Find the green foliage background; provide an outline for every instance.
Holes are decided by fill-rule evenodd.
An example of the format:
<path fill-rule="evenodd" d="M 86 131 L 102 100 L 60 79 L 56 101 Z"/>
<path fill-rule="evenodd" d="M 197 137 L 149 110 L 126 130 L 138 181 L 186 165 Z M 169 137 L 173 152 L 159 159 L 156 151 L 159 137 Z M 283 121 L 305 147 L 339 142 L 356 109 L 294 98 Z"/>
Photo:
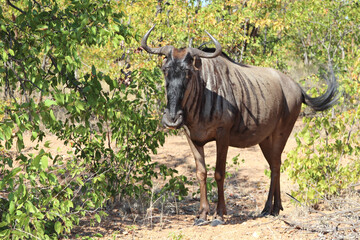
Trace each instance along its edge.
<path fill-rule="evenodd" d="M 187 177 L 176 175 L 176 170 L 150 161 L 150 155 L 164 142 L 165 134 L 159 126 L 159 118 L 164 102 L 164 93 L 160 66 L 163 59 L 148 54 L 139 47 L 140 39 L 153 24 L 157 24 L 148 45 L 199 46 L 209 40 L 203 30 L 207 30 L 218 39 L 229 56 L 239 62 L 276 68 L 289 74 L 307 87 L 318 87 L 310 93 L 317 95 L 324 91 L 322 73 L 330 61 L 333 65 L 341 88 L 340 103 L 333 109 L 321 114 L 311 114 L 304 118 L 305 128 L 296 135 L 298 145 L 283 164 L 290 177 L 299 184 L 299 190 L 295 193 L 298 199 L 314 202 L 342 191 L 359 181 L 359 132 L 360 40 L 360 10 L 358 1 L 301 1 L 255 0 L 197 1 L 193 0 L 135 1 L 44 0 L 40 1 L 27 0 L 0 2 L 0 82 L 1 88 L 0 117 L 0 237 L 17 239 L 30 238 L 40 239 L 57 238 L 68 234 L 81 217 L 90 212 L 97 222 L 106 214 L 100 210 L 112 199 L 139 198 L 150 199 L 154 179 L 159 176 L 170 179 L 159 194 L 165 196 L 170 193 L 179 198 L 187 194 Z M 47 136 L 56 136 L 70 151 L 65 154 L 54 154 L 49 147 L 51 143 L 44 140 Z M 23 137 L 27 134 L 31 135 L 31 140 L 38 145 L 31 154 L 27 153 Z"/>

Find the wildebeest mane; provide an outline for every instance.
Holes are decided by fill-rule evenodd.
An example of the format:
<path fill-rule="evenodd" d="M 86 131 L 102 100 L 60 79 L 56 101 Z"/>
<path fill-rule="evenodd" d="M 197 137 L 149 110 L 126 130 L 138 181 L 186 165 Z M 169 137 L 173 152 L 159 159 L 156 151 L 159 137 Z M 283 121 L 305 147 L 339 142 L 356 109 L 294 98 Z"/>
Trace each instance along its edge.
<path fill-rule="evenodd" d="M 237 62 L 231 58 L 223 51 L 221 52 L 221 56 L 222 56 L 231 62 L 238 65 L 245 67 L 247 67 L 247 65 L 240 63 Z M 209 53 L 215 52 L 216 49 L 214 48 L 203 47 L 199 47 L 199 49 L 205 52 L 211 52 Z"/>

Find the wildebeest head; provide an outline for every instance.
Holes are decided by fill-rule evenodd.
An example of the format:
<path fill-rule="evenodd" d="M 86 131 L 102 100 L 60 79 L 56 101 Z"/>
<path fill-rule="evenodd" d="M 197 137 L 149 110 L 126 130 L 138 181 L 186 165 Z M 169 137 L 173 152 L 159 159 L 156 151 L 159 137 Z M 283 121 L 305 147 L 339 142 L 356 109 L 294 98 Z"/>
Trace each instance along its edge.
<path fill-rule="evenodd" d="M 185 115 L 182 104 L 187 87 L 190 81 L 198 81 L 198 72 L 201 67 L 201 58 L 213 58 L 218 56 L 222 51 L 221 45 L 213 36 L 206 32 L 215 44 L 216 48 L 215 52 L 206 52 L 193 48 L 184 48 L 178 49 L 172 46 L 167 46 L 156 48 L 152 48 L 147 45 L 147 41 L 148 37 L 155 26 L 153 26 L 144 36 L 141 42 L 141 45 L 143 49 L 152 54 L 165 55 L 165 57 L 162 68 L 164 75 L 166 84 L 167 104 L 162 120 L 163 125 L 168 128 L 173 128 L 175 129 L 181 127 L 184 122 L 184 115 Z"/>

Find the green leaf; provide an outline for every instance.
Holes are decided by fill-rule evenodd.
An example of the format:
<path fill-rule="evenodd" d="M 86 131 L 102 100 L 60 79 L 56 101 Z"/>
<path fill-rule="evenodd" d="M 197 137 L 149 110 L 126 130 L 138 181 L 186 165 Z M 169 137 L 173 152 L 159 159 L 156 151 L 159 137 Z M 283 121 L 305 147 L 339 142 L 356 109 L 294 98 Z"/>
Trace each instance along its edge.
<path fill-rule="evenodd" d="M 68 200 L 66 201 L 65 201 L 64 205 L 69 209 L 74 207 L 74 205 L 72 201 Z"/>
<path fill-rule="evenodd" d="M 60 73 L 61 72 L 62 66 L 62 62 L 58 62 L 57 65 L 57 69 Z"/>
<path fill-rule="evenodd" d="M 49 140 L 48 140 L 44 143 L 44 147 L 49 148 L 50 148 L 51 141 Z"/>
<path fill-rule="evenodd" d="M 32 164 L 35 168 L 39 168 L 40 167 L 40 163 L 41 155 L 40 154 L 36 156 L 33 161 Z"/>
<path fill-rule="evenodd" d="M 15 175 L 21 171 L 21 169 L 22 168 L 18 167 L 14 169 L 10 172 L 9 177 L 11 178 L 15 176 Z"/>
<path fill-rule="evenodd" d="M 8 50 L 10 55 L 15 56 L 15 54 L 13 50 L 11 49 Z"/>
<path fill-rule="evenodd" d="M 119 32 L 120 30 L 119 26 L 117 24 L 113 24 L 114 31 Z"/>
<path fill-rule="evenodd" d="M 9 205 L 9 213 L 12 214 L 14 213 L 15 209 L 15 202 L 13 201 L 11 201 Z"/>
<path fill-rule="evenodd" d="M 0 133 L 0 141 L 1 141 L 5 140 L 5 136 L 3 134 L 1 130 Z"/>
<path fill-rule="evenodd" d="M 73 190 L 70 188 L 66 188 L 66 192 L 67 192 L 69 196 L 73 196 Z M 72 207 L 73 207 L 73 206 L 72 205 Z"/>
<path fill-rule="evenodd" d="M 54 225 L 54 229 L 58 235 L 59 234 L 60 234 L 62 230 L 62 225 L 58 220 Z"/>
<path fill-rule="evenodd" d="M 84 183 L 81 179 L 80 177 L 76 177 L 76 181 L 78 182 L 81 187 L 82 185 L 83 187 Z"/>
<path fill-rule="evenodd" d="M 57 105 L 56 101 L 50 99 L 46 99 L 44 102 L 44 105 L 47 107 L 49 107 L 53 105 Z"/>
<path fill-rule="evenodd" d="M 21 196 L 18 196 L 22 198 L 25 197 L 26 193 L 26 188 L 24 184 L 20 184 L 18 188 L 18 191 L 20 195 Z"/>
<path fill-rule="evenodd" d="M 0 229 L 8 225 L 8 223 L 4 221 L 0 222 Z M 1 234 L 0 232 L 0 236 L 3 236 Z"/>
<path fill-rule="evenodd" d="M 49 29 L 48 28 L 48 26 L 46 25 L 38 25 L 37 28 L 37 30 L 42 31 Z"/>
<path fill-rule="evenodd" d="M 8 58 L 8 56 L 6 52 L 4 51 L 3 50 L 2 57 L 3 61 L 6 62 L 7 62 Z"/>
<path fill-rule="evenodd" d="M 18 126 L 21 125 L 20 119 L 19 118 L 17 114 L 15 114 L 17 113 L 13 114 L 14 119 L 15 117 L 15 122 Z"/>
<path fill-rule="evenodd" d="M 25 208 L 28 213 L 35 213 L 35 208 L 33 204 L 29 201 L 28 200 L 25 204 Z"/>
<path fill-rule="evenodd" d="M 31 141 L 32 140 L 33 141 L 38 137 L 38 133 L 34 131 L 32 131 Z"/>
<path fill-rule="evenodd" d="M 45 154 L 44 156 L 42 156 L 40 161 L 42 169 L 44 170 L 48 168 L 48 158 Z"/>
<path fill-rule="evenodd" d="M 97 222 L 100 223 L 101 222 L 101 218 L 98 214 L 94 214 L 96 215 L 94 216 Z"/>
<path fill-rule="evenodd" d="M 332 193 L 336 193 L 337 191 L 337 187 L 335 185 L 331 185 L 333 186 L 330 186 L 330 192 Z"/>
<path fill-rule="evenodd" d="M 24 147 L 24 143 L 22 139 L 20 138 L 18 138 L 17 141 L 17 145 L 16 146 L 18 151 L 21 152 L 21 151 Z"/>
<path fill-rule="evenodd" d="M 84 105 L 81 101 L 76 101 L 75 103 L 75 107 L 78 113 L 79 112 L 80 114 L 80 111 L 84 111 L 85 110 Z"/>
<path fill-rule="evenodd" d="M 0 232 L 0 237 L 5 237 L 2 239 L 7 239 L 7 237 L 10 237 L 11 230 L 10 229 L 6 229 Z"/>
<path fill-rule="evenodd" d="M 311 136 L 309 131 L 306 131 L 303 136 L 303 138 L 305 142 L 307 145 L 311 145 L 313 142 L 313 137 Z"/>
<path fill-rule="evenodd" d="M 50 116 L 53 121 L 56 121 L 56 118 L 54 114 L 53 110 L 50 110 Z"/>
<path fill-rule="evenodd" d="M 4 125 L 2 129 L 5 136 L 5 139 L 8 140 L 11 138 L 12 132 L 12 128 L 6 125 Z"/>

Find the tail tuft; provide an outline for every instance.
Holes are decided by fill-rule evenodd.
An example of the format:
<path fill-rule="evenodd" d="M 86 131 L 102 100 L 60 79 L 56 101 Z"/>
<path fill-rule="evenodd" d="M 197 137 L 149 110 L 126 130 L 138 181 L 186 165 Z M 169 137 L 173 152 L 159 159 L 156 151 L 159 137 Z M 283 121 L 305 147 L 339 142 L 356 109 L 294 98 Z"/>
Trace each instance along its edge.
<path fill-rule="evenodd" d="M 330 77 L 329 78 L 325 78 L 327 82 L 328 88 L 326 92 L 322 96 L 316 97 L 315 98 L 311 97 L 301 88 L 302 93 L 303 97 L 303 103 L 304 103 L 312 108 L 316 111 L 323 111 L 330 108 L 337 103 L 340 96 L 339 92 L 338 91 L 338 84 L 331 64 L 329 64 L 329 73 Z"/>

